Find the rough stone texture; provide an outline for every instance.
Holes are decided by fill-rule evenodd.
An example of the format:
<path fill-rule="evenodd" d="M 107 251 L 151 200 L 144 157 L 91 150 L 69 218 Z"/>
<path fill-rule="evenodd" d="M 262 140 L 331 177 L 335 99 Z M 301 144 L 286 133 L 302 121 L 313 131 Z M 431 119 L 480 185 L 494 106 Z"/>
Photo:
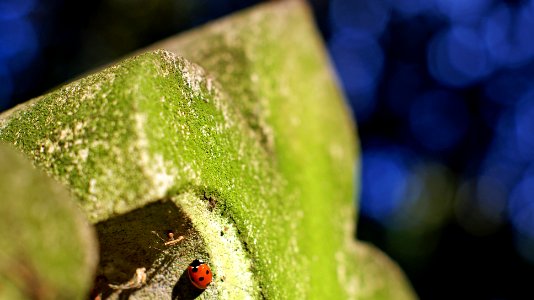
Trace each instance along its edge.
<path fill-rule="evenodd" d="M 0 195 L 2 202 L 0 212 L 0 299 L 85 299 L 91 284 L 97 260 L 96 239 L 93 231 L 81 212 L 75 207 L 67 189 L 35 169 L 28 160 L 3 143 L 0 143 Z"/>
<path fill-rule="evenodd" d="M 414 296 L 398 268 L 373 248 L 354 242 L 354 170 L 358 170 L 354 126 L 330 71 L 329 65 L 306 8 L 300 1 L 262 5 L 153 46 L 168 49 L 144 53 L 67 85 L 4 114 L 0 119 L 0 139 L 13 144 L 49 174 L 68 185 L 81 207 L 96 226 L 102 247 L 96 289 L 112 298 L 121 294 L 143 299 L 186 298 L 193 297 L 231 299 L 263 298 L 276 299 L 337 299 L 356 298 L 379 299 L 410 299 Z M 190 287 L 184 272 L 188 263 L 198 257 L 208 261 L 214 272 L 214 281 L 204 293 Z M 140 267 L 146 267 L 147 280 L 141 287 L 119 290 L 109 289 L 108 284 L 126 284 Z M 183 241 L 169 247 L 163 245 L 168 230 L 185 237 Z"/>

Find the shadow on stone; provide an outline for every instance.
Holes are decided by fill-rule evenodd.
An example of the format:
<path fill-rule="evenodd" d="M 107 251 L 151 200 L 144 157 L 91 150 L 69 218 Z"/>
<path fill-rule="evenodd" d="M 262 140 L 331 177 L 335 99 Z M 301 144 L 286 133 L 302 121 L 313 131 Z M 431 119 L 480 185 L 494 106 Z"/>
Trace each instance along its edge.
<path fill-rule="evenodd" d="M 172 293 L 172 300 L 189 300 L 197 298 L 204 291 L 197 288 L 191 284 L 187 274 L 187 270 L 184 270 L 178 281 L 174 287 Z"/>
<path fill-rule="evenodd" d="M 100 246 L 100 260 L 97 272 L 94 290 L 101 295 L 103 299 L 108 298 L 114 291 L 108 284 L 121 285 L 127 285 L 132 278 L 138 268 L 157 270 L 168 267 L 173 257 L 168 257 L 162 261 L 160 259 L 165 248 L 163 239 L 167 239 L 167 234 L 172 231 L 175 236 L 191 236 L 194 230 L 190 220 L 181 209 L 168 199 L 149 204 L 143 207 L 96 224 L 96 229 Z M 138 287 L 123 289 L 118 299 L 127 299 Z M 178 283 L 186 287 L 191 284 L 182 283 L 183 273 Z M 173 299 L 178 299 L 175 294 L 173 289 Z M 147 282 L 151 280 L 148 273 Z M 187 273 L 184 279 L 188 280 Z"/>

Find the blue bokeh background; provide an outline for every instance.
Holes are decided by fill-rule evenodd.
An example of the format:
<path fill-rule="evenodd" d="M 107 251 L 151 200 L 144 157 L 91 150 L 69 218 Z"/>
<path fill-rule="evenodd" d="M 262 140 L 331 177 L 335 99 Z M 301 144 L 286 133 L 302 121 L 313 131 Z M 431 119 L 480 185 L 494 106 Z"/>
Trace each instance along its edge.
<path fill-rule="evenodd" d="M 316 20 L 357 120 L 362 146 L 361 214 L 358 225 L 359 238 L 373 242 L 397 261 L 405 271 L 422 299 L 522 299 L 534 296 L 532 281 L 534 274 L 534 0 L 310 0 Z M 250 0 L 176 1 L 166 0 L 144 1 L 97 0 L 92 1 L 40 0 L 0 0 L 0 111 L 38 95 L 97 66 L 107 63 L 158 40 L 259 2 Z"/>

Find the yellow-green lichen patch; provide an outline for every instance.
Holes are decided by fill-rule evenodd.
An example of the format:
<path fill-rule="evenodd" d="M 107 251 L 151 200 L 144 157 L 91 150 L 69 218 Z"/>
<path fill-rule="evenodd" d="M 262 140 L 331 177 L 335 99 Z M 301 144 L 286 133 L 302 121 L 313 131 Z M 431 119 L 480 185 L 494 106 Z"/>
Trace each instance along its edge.
<path fill-rule="evenodd" d="M 259 296 L 259 286 L 253 275 L 251 261 L 248 254 L 244 249 L 234 224 L 224 217 L 209 210 L 210 203 L 206 201 L 201 201 L 193 193 L 185 193 L 173 198 L 174 201 L 184 209 L 191 218 L 192 223 L 199 231 L 206 244 L 207 252 L 211 254 L 208 262 L 214 274 L 213 284 L 209 288 L 214 290 L 213 295 L 220 299 L 257 299 Z"/>
<path fill-rule="evenodd" d="M 11 143 L 34 159 L 35 163 L 47 172 L 68 185 L 92 221 L 101 220 L 113 213 L 122 212 L 138 200 L 139 195 L 146 194 L 149 190 L 139 164 L 141 152 L 137 151 L 135 125 L 135 98 L 139 88 L 130 78 L 135 72 L 136 59 L 134 59 L 81 79 L 37 99 L 30 105 L 16 109 L 12 112 L 2 116 L 3 125 L 0 131 L 1 139 Z"/>
<path fill-rule="evenodd" d="M 148 113 L 144 130 L 150 144 L 148 153 L 161 155 L 166 165 L 175 167 L 180 171 L 176 178 L 176 189 L 179 193 L 193 189 L 198 195 L 211 189 L 218 195 L 217 210 L 239 229 L 239 236 L 252 260 L 254 274 L 259 277 L 263 292 L 267 295 L 277 295 L 281 297 L 301 297 L 306 276 L 296 285 L 300 289 L 295 289 L 295 284 L 287 282 L 285 277 L 279 274 L 306 264 L 295 252 L 298 248 L 294 236 L 283 233 L 290 232 L 300 223 L 298 216 L 300 212 L 291 193 L 287 192 L 287 184 L 271 165 L 272 157 L 261 145 L 260 139 L 248 125 L 237 106 L 228 105 L 233 101 L 218 88 L 218 83 L 204 78 L 192 85 L 200 89 L 201 93 L 192 93 L 186 92 L 176 95 L 174 85 L 183 86 L 191 85 L 191 78 L 197 77 L 188 73 L 198 74 L 204 72 L 197 66 L 183 62 L 182 58 L 169 58 L 168 53 L 159 51 L 155 53 L 153 67 L 157 70 L 161 68 L 166 71 L 154 71 L 165 76 L 160 81 L 152 81 L 148 91 L 157 91 L 159 98 L 166 101 L 153 101 L 154 97 L 146 97 L 144 101 L 139 102 L 140 109 Z M 280 284 L 292 285 L 292 289 L 279 289 Z M 168 65 L 178 66 L 176 71 L 168 71 Z M 263 253 L 277 253 L 276 258 Z M 267 272 L 273 268 L 280 272 Z M 158 60 L 160 56 L 164 58 L 163 62 Z M 183 176 L 189 173 L 196 176 Z"/>
<path fill-rule="evenodd" d="M 153 48 L 163 48 L 181 55 L 199 64 L 220 83 L 234 107 L 238 107 L 259 144 L 267 155 L 268 167 L 281 177 L 280 185 L 282 193 L 277 200 L 269 200 L 261 210 L 267 212 L 277 212 L 264 219 L 273 218 L 268 224 L 263 219 L 255 220 L 243 214 L 237 217 L 248 218 L 250 226 L 260 228 L 281 228 L 286 239 L 280 240 L 278 231 L 257 234 L 266 239 L 259 248 L 266 253 L 276 253 L 277 258 L 288 254 L 294 258 L 281 266 L 276 265 L 284 259 L 274 259 L 272 254 L 267 261 L 258 256 L 258 261 L 269 268 L 280 267 L 278 274 L 261 274 L 267 291 L 272 283 L 279 287 L 271 296 L 290 296 L 322 299 L 328 295 L 345 295 L 346 287 L 334 276 L 324 276 L 324 274 L 336 274 L 335 256 L 343 244 L 342 234 L 343 228 L 340 224 L 340 208 L 353 209 L 353 181 L 356 150 L 353 126 L 331 74 L 328 62 L 315 34 L 308 13 L 301 3 L 288 2 L 276 5 L 268 4 L 258 9 L 253 9 L 156 44 Z M 306 269 L 308 272 L 301 272 L 297 281 L 289 276 L 291 268 Z M 255 201 L 243 194 L 241 202 Z M 280 290 L 291 290 L 290 294 L 280 294 Z M 283 247 L 272 245 L 281 242 Z M 286 210 L 278 210 L 285 205 Z M 209 44 L 202 41 L 209 40 Z"/>

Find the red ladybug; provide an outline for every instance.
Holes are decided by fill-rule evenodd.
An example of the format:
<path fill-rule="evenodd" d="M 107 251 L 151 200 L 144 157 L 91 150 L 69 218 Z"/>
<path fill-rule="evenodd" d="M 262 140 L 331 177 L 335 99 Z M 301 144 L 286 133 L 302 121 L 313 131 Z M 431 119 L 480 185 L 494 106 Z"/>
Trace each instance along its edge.
<path fill-rule="evenodd" d="M 195 259 L 188 267 L 188 275 L 190 280 L 193 285 L 199 289 L 206 289 L 208 285 L 212 282 L 212 278 L 213 278 L 211 270 L 209 266 L 200 259 Z"/>

